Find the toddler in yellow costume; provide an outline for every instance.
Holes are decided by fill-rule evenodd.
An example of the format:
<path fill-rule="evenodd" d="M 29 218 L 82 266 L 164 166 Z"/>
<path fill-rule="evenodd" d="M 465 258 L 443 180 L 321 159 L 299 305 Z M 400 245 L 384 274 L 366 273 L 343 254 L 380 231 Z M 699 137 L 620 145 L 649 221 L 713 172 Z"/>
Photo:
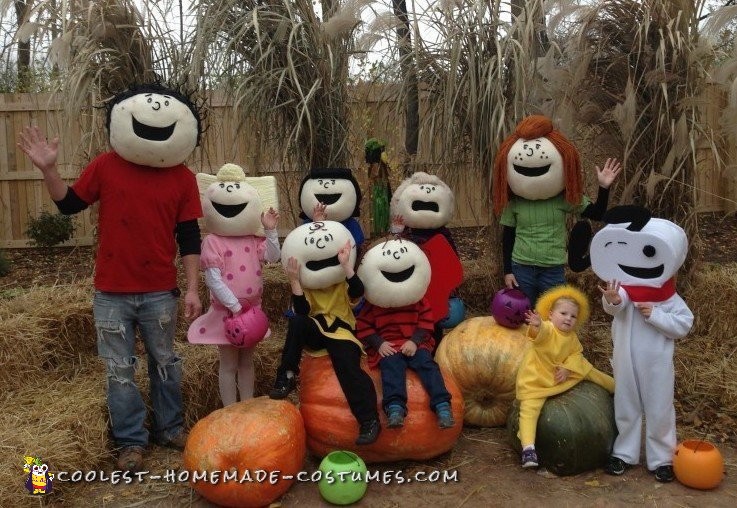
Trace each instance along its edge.
<path fill-rule="evenodd" d="M 516 382 L 516 396 L 520 403 L 519 426 L 518 436 L 522 445 L 522 467 L 538 467 L 538 458 L 534 447 L 538 417 L 547 398 L 566 391 L 585 379 L 600 385 L 610 392 L 614 393 L 614 378 L 596 369 L 583 355 L 583 349 L 576 332 L 589 316 L 590 310 L 587 298 L 581 291 L 570 285 L 562 285 L 551 288 L 538 299 L 535 312 L 528 311 L 525 317 L 528 324 L 528 336 L 531 340 L 531 345 L 520 364 Z"/>

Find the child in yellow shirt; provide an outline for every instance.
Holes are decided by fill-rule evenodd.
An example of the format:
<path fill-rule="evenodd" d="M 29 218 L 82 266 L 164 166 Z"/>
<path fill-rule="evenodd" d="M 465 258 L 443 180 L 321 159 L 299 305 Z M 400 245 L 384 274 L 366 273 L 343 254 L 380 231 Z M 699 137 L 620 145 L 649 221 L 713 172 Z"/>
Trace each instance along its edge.
<path fill-rule="evenodd" d="M 518 436 L 522 445 L 522 467 L 526 468 L 539 466 L 534 444 L 538 418 L 546 398 L 565 392 L 585 379 L 600 385 L 610 392 L 614 393 L 614 378 L 596 369 L 583 355 L 583 349 L 576 332 L 589 317 L 590 311 L 587 296 L 571 285 L 561 285 L 546 291 L 538 300 L 535 312 L 528 311 L 525 317 L 528 324 L 528 336 L 531 340 L 531 345 L 524 357 L 518 371 L 516 383 L 516 396 L 520 403 L 519 426 Z"/>

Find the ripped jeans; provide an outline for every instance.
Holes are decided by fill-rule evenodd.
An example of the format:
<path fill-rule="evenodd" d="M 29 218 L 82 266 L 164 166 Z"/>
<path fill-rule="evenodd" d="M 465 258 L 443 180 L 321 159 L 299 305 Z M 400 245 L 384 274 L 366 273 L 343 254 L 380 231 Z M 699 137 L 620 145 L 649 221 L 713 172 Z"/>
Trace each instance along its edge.
<path fill-rule="evenodd" d="M 172 291 L 132 294 L 123 294 L 95 291 L 93 307 L 97 338 L 98 354 L 106 364 L 107 384 L 107 402 L 110 415 L 113 438 L 118 447 L 147 446 L 149 434 L 145 426 L 146 407 L 134 379 L 134 375 L 138 360 L 135 354 L 136 328 L 140 331 L 147 354 L 151 401 L 153 408 L 153 437 L 156 442 L 164 443 L 176 436 L 183 428 L 181 385 L 182 374 L 181 359 L 173 352 L 173 342 L 176 324 L 178 298 Z"/>

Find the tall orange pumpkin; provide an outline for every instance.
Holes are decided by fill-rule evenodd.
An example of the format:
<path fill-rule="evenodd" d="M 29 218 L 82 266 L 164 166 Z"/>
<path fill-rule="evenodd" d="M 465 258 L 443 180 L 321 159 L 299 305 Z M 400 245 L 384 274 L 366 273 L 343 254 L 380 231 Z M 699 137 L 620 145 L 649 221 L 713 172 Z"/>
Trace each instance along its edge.
<path fill-rule="evenodd" d="M 183 469 L 189 471 L 192 488 L 211 502 L 224 506 L 253 507 L 267 506 L 280 497 L 289 489 L 294 480 L 283 480 L 284 476 L 295 475 L 301 471 L 306 454 L 304 423 L 299 412 L 290 402 L 272 400 L 264 396 L 230 405 L 214 412 L 198 421 L 190 432 L 183 455 Z M 219 471 L 222 479 L 218 482 L 192 481 L 194 474 L 210 473 Z M 276 472 L 273 477 L 258 481 L 257 474 Z M 227 472 L 236 475 L 238 480 L 223 481 L 222 477 Z M 246 474 L 250 474 L 252 481 L 239 482 Z"/>
<path fill-rule="evenodd" d="M 318 456 L 324 456 L 335 450 L 351 450 L 368 463 L 407 460 L 423 460 L 435 457 L 452 449 L 462 431 L 463 397 L 457 386 L 450 377 L 444 374 L 446 386 L 452 397 L 451 404 L 456 424 L 451 428 L 442 430 L 438 427 L 435 413 L 429 408 L 429 397 L 416 374 L 408 368 L 407 375 L 408 411 L 403 428 L 387 429 L 384 412 L 379 410 L 382 429 L 378 440 L 370 445 L 354 445 L 358 432 L 358 424 L 350 410 L 333 369 L 330 359 L 326 356 L 316 357 L 304 355 L 300 371 L 300 410 L 305 423 L 308 450 Z M 361 365 L 370 375 L 377 392 L 377 407 L 381 408 L 381 383 L 378 369 L 369 369 L 365 363 Z"/>
<path fill-rule="evenodd" d="M 444 337 L 439 346 L 435 358 L 438 364 L 453 377 L 463 393 L 465 404 L 464 423 L 485 427 L 502 426 L 506 425 L 507 415 L 515 398 L 517 369 L 530 343 L 524 334 L 525 327 L 512 329 L 501 326 L 490 315 L 466 319 Z"/>

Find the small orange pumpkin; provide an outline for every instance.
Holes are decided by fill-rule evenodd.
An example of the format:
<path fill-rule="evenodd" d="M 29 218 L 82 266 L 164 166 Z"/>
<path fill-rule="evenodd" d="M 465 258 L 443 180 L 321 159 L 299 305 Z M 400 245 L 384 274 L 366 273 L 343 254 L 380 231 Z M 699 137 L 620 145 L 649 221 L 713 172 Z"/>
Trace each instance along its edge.
<path fill-rule="evenodd" d="M 273 400 L 266 397 L 261 397 L 229 405 L 215 411 L 198 421 L 190 432 L 183 455 L 183 469 L 189 471 L 191 487 L 211 502 L 224 506 L 253 507 L 267 506 L 280 497 L 289 489 L 294 480 L 284 480 L 284 476 L 295 475 L 301 471 L 306 454 L 306 447 L 304 425 L 299 411 L 290 402 Z M 199 479 L 193 482 L 194 474 L 211 474 L 216 471 L 220 473 L 219 481 L 210 482 Z M 226 472 L 235 475 L 235 479 L 222 481 Z M 273 478 L 259 479 L 257 474 L 273 474 Z M 250 474 L 251 481 L 238 481 Z"/>
<path fill-rule="evenodd" d="M 722 455 L 716 447 L 707 442 L 699 440 L 686 440 L 678 445 L 673 455 L 673 466 L 675 475 L 679 482 L 691 488 L 705 490 L 712 489 L 718 486 L 722 480 L 724 473 L 724 463 Z"/>
<path fill-rule="evenodd" d="M 305 423 L 308 450 L 315 455 L 322 457 L 335 450 L 350 450 L 369 463 L 408 460 L 423 460 L 435 457 L 452 449 L 462 431 L 463 397 L 457 386 L 449 376 L 444 375 L 445 384 L 452 397 L 451 404 L 456 424 L 451 428 L 442 430 L 438 427 L 435 413 L 429 408 L 429 397 L 416 374 L 408 368 L 407 375 L 408 411 L 403 428 L 388 429 L 383 411 L 379 411 L 382 428 L 377 441 L 370 445 L 354 445 L 358 432 L 358 424 L 350 410 L 334 372 L 330 357 L 303 355 L 300 372 L 300 410 Z M 369 369 L 364 361 L 361 366 L 371 377 L 377 392 L 377 407 L 381 408 L 381 383 L 378 369 Z"/>
<path fill-rule="evenodd" d="M 492 316 L 481 316 L 465 320 L 444 337 L 439 346 L 435 358 L 438 364 L 455 379 L 463 394 L 465 401 L 465 423 L 484 427 L 504 426 L 516 394 L 516 376 L 519 365 L 530 343 L 525 334 L 526 328 L 512 329 L 497 324 Z"/>

